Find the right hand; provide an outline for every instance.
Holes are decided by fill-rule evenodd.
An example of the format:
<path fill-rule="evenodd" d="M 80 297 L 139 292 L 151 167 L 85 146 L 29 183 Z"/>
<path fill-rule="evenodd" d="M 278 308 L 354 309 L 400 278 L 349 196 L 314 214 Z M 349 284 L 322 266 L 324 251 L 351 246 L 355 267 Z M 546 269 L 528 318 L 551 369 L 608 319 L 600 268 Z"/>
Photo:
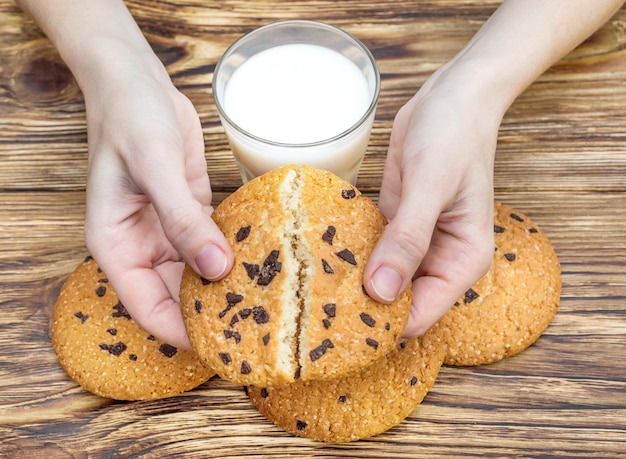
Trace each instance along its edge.
<path fill-rule="evenodd" d="M 394 121 L 378 205 L 390 221 L 367 263 L 364 284 L 372 297 L 384 303 L 390 303 L 411 283 L 413 294 L 413 301 L 404 336 L 414 337 L 424 333 L 451 307 L 453 303 L 487 271 L 491 263 L 493 250 L 493 164 L 501 110 L 489 110 L 489 105 L 468 79 L 459 79 L 445 67 L 434 75 L 398 113 Z"/>
<path fill-rule="evenodd" d="M 185 261 L 201 275 L 210 280 L 220 279 L 230 271 L 233 261 L 232 252 L 225 238 L 212 219 L 211 191 L 204 153 L 204 140 L 198 116 L 190 101 L 174 88 L 163 66 L 154 55 L 124 55 L 120 52 L 109 61 L 112 68 L 91 79 L 92 84 L 84 91 L 86 100 L 89 144 L 89 163 L 85 233 L 88 249 L 109 279 L 114 289 L 132 317 L 144 330 L 177 347 L 190 348 L 180 311 L 178 292 Z"/>

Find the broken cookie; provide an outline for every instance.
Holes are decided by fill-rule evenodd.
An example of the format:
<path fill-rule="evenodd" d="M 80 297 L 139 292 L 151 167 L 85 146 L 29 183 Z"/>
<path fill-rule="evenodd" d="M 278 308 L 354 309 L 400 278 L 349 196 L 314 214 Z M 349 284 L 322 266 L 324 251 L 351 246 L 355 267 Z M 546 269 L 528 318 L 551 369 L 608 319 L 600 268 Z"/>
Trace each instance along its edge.
<path fill-rule="evenodd" d="M 351 185 L 331 173 L 307 166 L 287 166 L 270 172 L 247 183 L 221 203 L 213 214 L 213 218 L 224 233 L 235 254 L 235 263 L 231 272 L 221 281 L 206 282 L 187 265 L 183 276 L 180 292 L 182 310 L 190 340 L 197 354 L 223 378 L 239 384 L 267 386 L 280 383 L 341 377 L 359 371 L 393 350 L 405 326 L 411 301 L 409 288 L 391 305 L 378 303 L 368 296 L 362 286 L 365 264 L 387 221 L 374 203 Z"/>

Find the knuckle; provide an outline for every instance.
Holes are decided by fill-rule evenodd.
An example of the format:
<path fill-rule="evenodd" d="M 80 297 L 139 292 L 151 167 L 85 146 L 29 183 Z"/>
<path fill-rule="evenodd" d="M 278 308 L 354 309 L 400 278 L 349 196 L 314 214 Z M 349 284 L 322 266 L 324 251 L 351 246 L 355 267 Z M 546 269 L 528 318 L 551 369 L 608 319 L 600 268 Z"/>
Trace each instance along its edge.
<path fill-rule="evenodd" d="M 389 235 L 397 250 L 404 255 L 404 257 L 418 262 L 422 260 L 426 254 L 428 250 L 431 237 L 427 232 L 419 227 L 399 225 L 395 228 Z"/>

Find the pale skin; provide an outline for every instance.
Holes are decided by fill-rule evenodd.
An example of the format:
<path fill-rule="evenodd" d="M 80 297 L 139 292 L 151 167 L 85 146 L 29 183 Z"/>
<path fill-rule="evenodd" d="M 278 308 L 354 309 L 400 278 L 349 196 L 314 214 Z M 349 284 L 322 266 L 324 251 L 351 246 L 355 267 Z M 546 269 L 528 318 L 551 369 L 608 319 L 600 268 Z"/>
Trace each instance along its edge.
<path fill-rule="evenodd" d="M 190 348 L 178 302 L 178 288 L 185 261 L 206 279 L 219 280 L 231 270 L 234 258 L 227 242 L 211 218 L 211 191 L 204 153 L 204 142 L 198 116 L 191 102 L 177 90 L 121 0 L 81 0 L 15 0 L 35 20 L 53 42 L 78 81 L 86 101 L 89 153 L 85 231 L 87 246 L 132 316 L 145 330 L 177 347 Z M 378 204 L 390 222 L 367 263 L 363 284 L 372 297 L 384 303 L 390 302 L 411 283 L 414 297 L 405 337 L 422 335 L 489 268 L 493 247 L 493 166 L 499 126 L 508 107 L 542 73 L 601 26 L 618 10 L 624 0 L 506 0 L 468 43 L 452 60 L 435 72 L 398 113 L 394 121 Z"/>

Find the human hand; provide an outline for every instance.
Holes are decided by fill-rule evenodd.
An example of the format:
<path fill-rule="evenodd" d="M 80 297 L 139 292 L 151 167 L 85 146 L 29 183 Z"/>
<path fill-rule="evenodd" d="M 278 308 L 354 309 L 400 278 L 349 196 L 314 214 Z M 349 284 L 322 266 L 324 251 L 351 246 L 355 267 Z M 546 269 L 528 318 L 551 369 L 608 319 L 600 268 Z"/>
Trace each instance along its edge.
<path fill-rule="evenodd" d="M 198 116 L 190 101 L 174 88 L 160 61 L 151 54 L 125 56 L 115 55 L 115 70 L 105 71 L 84 90 L 87 109 L 89 147 L 89 165 L 85 232 L 88 249 L 109 279 L 121 301 L 135 321 L 148 332 L 177 347 L 190 348 L 178 302 L 178 292 L 185 261 L 205 278 L 214 280 L 224 276 L 232 266 L 232 253 L 224 237 L 211 218 L 211 191 L 204 154 L 204 141 Z"/>
<path fill-rule="evenodd" d="M 481 100 L 479 91 L 472 92 L 471 86 L 456 77 L 445 67 L 435 74 L 397 114 L 392 131 L 379 199 L 379 207 L 390 221 L 369 260 L 364 275 L 364 283 L 369 294 L 378 301 L 389 303 L 412 282 L 413 301 L 404 336 L 413 337 L 422 334 L 442 316 L 452 304 L 486 272 L 491 264 L 493 249 L 493 163 L 501 112 L 491 109 Z"/>

